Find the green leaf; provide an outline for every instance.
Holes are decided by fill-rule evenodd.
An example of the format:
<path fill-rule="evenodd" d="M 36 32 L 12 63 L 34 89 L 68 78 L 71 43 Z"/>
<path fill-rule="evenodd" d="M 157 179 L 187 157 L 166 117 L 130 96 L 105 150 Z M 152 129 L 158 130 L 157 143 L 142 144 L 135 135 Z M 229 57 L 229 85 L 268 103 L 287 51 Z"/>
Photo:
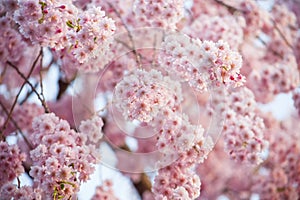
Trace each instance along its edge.
<path fill-rule="evenodd" d="M 67 26 L 71 28 L 75 28 L 75 27 L 71 21 L 69 19 L 66 23 Z"/>

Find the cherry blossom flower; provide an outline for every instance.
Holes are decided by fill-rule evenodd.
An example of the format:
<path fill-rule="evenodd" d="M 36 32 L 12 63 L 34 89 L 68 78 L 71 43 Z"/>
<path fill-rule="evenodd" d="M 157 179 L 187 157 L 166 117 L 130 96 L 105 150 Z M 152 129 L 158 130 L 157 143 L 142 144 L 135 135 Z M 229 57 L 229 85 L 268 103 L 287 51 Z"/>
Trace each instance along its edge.
<path fill-rule="evenodd" d="M 20 152 L 20 150 L 17 145 L 8 145 L 8 143 L 6 142 L 2 142 L 1 140 L 0 145 L 0 167 L 1 165 L 0 174 L 1 181 L 0 185 L 0 189 L 4 184 L 14 181 L 13 180 L 24 172 L 24 168 L 22 164 L 22 162 L 26 160 L 26 156 L 24 153 Z"/>
<path fill-rule="evenodd" d="M 118 200 L 118 199 L 114 194 L 114 192 L 112 188 L 112 182 L 108 180 L 105 180 L 103 184 L 102 185 L 97 187 L 96 190 L 96 191 L 93 197 L 92 196 L 92 200 L 100 200 L 105 199 L 114 200 Z"/>
<path fill-rule="evenodd" d="M 73 196 L 79 190 L 80 182 L 83 181 L 83 182 L 87 181 L 94 170 L 94 166 L 91 164 L 95 164 L 100 161 L 98 152 L 94 145 L 86 144 L 87 136 L 83 133 L 78 133 L 71 129 L 66 121 L 60 119 L 52 113 L 44 114 L 36 118 L 33 122 L 34 135 L 33 144 L 38 145 L 30 153 L 33 163 L 30 174 L 34 179 L 34 181 L 43 191 L 43 195 L 50 197 L 55 197 L 62 196 L 68 198 Z M 96 124 L 101 126 L 101 122 L 96 121 Z"/>
<path fill-rule="evenodd" d="M 153 0 L 135 0 L 134 3 L 134 12 L 138 17 L 143 18 L 139 20 L 141 21 L 139 22 L 145 22 L 146 27 L 148 25 L 156 27 L 160 27 L 169 29 L 174 30 L 176 29 L 176 23 L 178 23 L 181 19 L 183 17 L 184 1 L 180 0 L 167 0 L 163 1 Z"/>
<path fill-rule="evenodd" d="M 81 123 L 79 127 L 80 132 L 87 135 L 88 138 L 91 143 L 93 143 L 97 144 L 97 142 L 101 139 L 103 135 L 102 130 L 103 125 L 104 125 L 101 117 L 95 115 L 90 119 L 81 122 Z"/>
<path fill-rule="evenodd" d="M 116 28 L 113 20 L 105 16 L 105 12 L 99 7 L 92 7 L 87 10 L 79 13 L 77 21 L 68 21 L 69 26 L 72 28 L 67 34 L 68 41 L 71 45 L 71 52 L 80 63 L 86 62 L 92 58 L 101 57 L 105 57 L 106 53 L 109 49 L 113 39 L 112 35 L 114 34 Z"/>
<path fill-rule="evenodd" d="M 242 29 L 245 25 L 243 18 L 236 18 L 232 16 L 228 15 L 223 17 L 206 15 L 202 15 L 194 20 L 191 26 L 186 27 L 183 31 L 190 36 L 194 38 L 198 38 L 201 40 L 210 40 L 216 42 L 220 40 L 226 41 L 230 46 L 231 49 L 237 50 L 240 45 L 242 44 L 243 40 L 243 29 Z"/>
<path fill-rule="evenodd" d="M 23 186 L 19 188 L 15 185 L 11 183 L 6 183 L 1 189 L 0 187 L 1 197 L 3 199 L 10 199 L 12 198 L 17 199 L 28 200 L 32 199 L 41 200 L 42 198 L 42 194 L 41 196 L 42 191 L 36 188 L 29 186 Z"/>
<path fill-rule="evenodd" d="M 180 84 L 174 81 L 167 77 L 165 77 L 159 72 L 155 70 L 152 70 L 148 72 L 143 70 L 136 70 L 129 74 L 124 77 L 123 80 L 118 83 L 115 90 L 116 104 L 120 109 L 124 111 L 124 117 L 127 119 L 134 120 L 134 119 L 138 120 L 142 122 L 149 122 L 153 120 L 166 106 L 170 108 L 175 110 L 177 109 L 182 98 L 180 95 L 181 89 Z"/>
<path fill-rule="evenodd" d="M 185 35 L 173 34 L 166 37 L 162 47 L 163 51 L 160 55 L 160 59 L 161 65 L 165 67 L 169 71 L 174 73 L 184 81 L 188 82 L 190 86 L 201 92 L 207 91 L 209 87 L 218 87 L 221 85 L 229 85 L 238 86 L 243 85 L 245 77 L 240 74 L 239 72 L 242 65 L 242 60 L 241 55 L 237 52 L 230 50 L 229 45 L 223 41 L 219 41 L 215 43 L 211 41 L 201 41 L 198 39 L 192 39 Z"/>

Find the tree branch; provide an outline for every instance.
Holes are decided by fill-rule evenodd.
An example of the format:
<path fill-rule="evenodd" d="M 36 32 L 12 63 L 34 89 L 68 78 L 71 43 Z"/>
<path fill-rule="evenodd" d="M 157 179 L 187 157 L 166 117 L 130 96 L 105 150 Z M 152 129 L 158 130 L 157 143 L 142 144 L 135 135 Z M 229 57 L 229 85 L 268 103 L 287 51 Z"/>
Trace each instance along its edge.
<path fill-rule="evenodd" d="M 25 83 L 26 85 L 26 83 L 30 86 L 32 90 L 37 96 L 41 103 L 44 108 L 45 112 L 48 113 L 50 112 L 45 100 L 43 96 L 42 94 L 42 96 L 37 92 L 35 88 L 28 79 L 29 77 L 27 76 L 26 78 L 24 75 L 15 65 L 8 61 L 7 62 L 11 67 L 15 69 L 18 74 L 24 79 Z M 43 87 L 42 84 L 43 83 L 39 83 L 41 84 L 41 88 Z M 42 91 L 43 93 L 43 89 L 41 89 Z"/>
<path fill-rule="evenodd" d="M 12 116 L 13 111 L 17 103 L 19 97 L 23 89 L 32 73 L 42 53 L 42 49 L 41 49 L 38 56 L 37 57 L 34 61 L 34 63 L 33 63 L 29 72 L 26 78 L 26 81 L 24 81 L 17 95 L 16 96 L 9 113 L 7 118 L 3 126 L 0 131 L 0 138 L 3 139 L 3 133 L 5 129 L 6 129 L 9 122 Z"/>
<path fill-rule="evenodd" d="M 136 50 L 135 44 L 133 38 L 133 37 L 130 30 L 129 31 L 129 27 L 126 24 L 121 15 L 111 3 L 107 2 L 107 3 L 112 9 L 121 21 L 122 24 L 125 28 L 128 34 L 129 40 L 131 41 L 132 45 L 132 50 L 136 58 L 136 61 L 139 67 L 141 67 L 141 64 L 140 57 Z"/>
<path fill-rule="evenodd" d="M 25 142 L 31 150 L 32 148 L 33 150 L 33 146 L 32 145 L 24 134 L 21 129 L 17 123 L 14 119 L 15 118 L 11 117 L 11 120 L 13 124 L 18 131 L 21 135 Z M 0 99 L 0 105 L 3 110 L 6 114 L 8 117 L 9 113 L 5 106 Z"/>
<path fill-rule="evenodd" d="M 25 103 L 28 99 L 34 92 L 34 90 L 30 90 L 32 91 L 28 91 L 25 97 L 19 104 L 21 105 Z M 34 88 L 36 89 L 38 87 L 39 83 L 37 83 L 39 82 L 35 83 Z"/>

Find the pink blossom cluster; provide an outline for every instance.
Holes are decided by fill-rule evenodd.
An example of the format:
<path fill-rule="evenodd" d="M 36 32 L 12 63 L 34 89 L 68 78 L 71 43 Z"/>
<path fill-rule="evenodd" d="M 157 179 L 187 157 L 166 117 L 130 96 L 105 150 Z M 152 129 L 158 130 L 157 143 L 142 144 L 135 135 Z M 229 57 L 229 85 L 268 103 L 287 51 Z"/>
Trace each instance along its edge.
<path fill-rule="evenodd" d="M 122 80 L 123 76 L 124 76 L 126 71 L 131 71 L 134 66 L 136 65 L 136 61 L 134 58 L 130 58 L 122 56 L 121 57 L 115 60 L 114 60 L 107 65 L 107 67 L 102 75 L 97 89 L 101 91 L 113 91 L 119 81 Z M 119 47 L 114 48 L 115 46 L 112 47 L 116 53 L 119 52 L 118 54 L 122 55 L 125 51 L 121 49 L 119 49 Z"/>
<path fill-rule="evenodd" d="M 198 143 L 202 143 L 204 140 L 204 129 L 200 126 L 192 125 L 189 121 L 187 116 L 183 114 L 178 114 L 172 113 L 169 117 L 165 118 L 164 114 L 157 117 L 157 118 L 162 120 L 162 124 L 159 130 L 157 145 L 160 151 L 166 154 L 183 153 L 191 149 L 192 147 L 197 146 Z"/>
<path fill-rule="evenodd" d="M 84 133 L 78 133 L 71 129 L 67 121 L 59 119 L 53 112 L 48 114 L 44 114 L 34 119 L 33 124 L 34 133 L 31 138 L 32 142 L 37 147 L 30 152 L 30 154 L 33 161 L 33 166 L 31 167 L 30 174 L 33 177 L 35 185 L 36 183 L 42 191 L 45 198 L 56 198 L 60 197 L 67 198 L 71 198 L 79 189 L 80 183 L 87 181 L 94 170 L 93 164 L 99 163 L 99 154 L 95 146 L 91 144 L 86 144 L 88 136 Z"/>
<path fill-rule="evenodd" d="M 24 168 L 22 164 L 22 162 L 26 160 L 26 155 L 20 151 L 19 147 L 16 145 L 10 145 L 6 142 L 0 141 L 0 167 L 1 165 L 0 172 L 0 180 L 1 180 L 0 184 L 0 188 L 5 184 L 9 182 L 12 182 L 13 180 L 24 172 Z"/>
<path fill-rule="evenodd" d="M 243 162 L 254 164 L 259 164 L 263 161 L 262 158 L 262 154 L 266 149 L 268 144 L 265 137 L 263 131 L 265 127 L 263 119 L 256 115 L 256 106 L 254 94 L 247 87 L 243 87 L 230 94 L 228 101 L 230 110 L 226 113 L 226 119 L 225 124 L 223 128 L 224 132 L 226 147 L 225 147 L 233 159 L 238 161 Z"/>
<path fill-rule="evenodd" d="M 300 116 L 300 91 L 299 90 L 295 90 L 293 93 L 294 106 L 295 106 L 298 111 L 298 115 Z"/>
<path fill-rule="evenodd" d="M 15 127 L 15 124 L 11 122 L 5 132 L 8 135 L 15 131 L 17 131 L 17 128 L 19 128 L 24 132 L 25 130 L 27 134 L 32 134 L 33 131 L 32 126 L 32 122 L 34 118 L 42 114 L 43 114 L 44 110 L 43 108 L 34 103 L 27 103 L 27 102 L 22 105 L 23 106 L 17 105 L 16 108 L 14 110 L 12 117 L 15 122 L 17 122 L 18 127 Z"/>
<path fill-rule="evenodd" d="M 262 153 L 266 146 L 266 142 L 263 138 L 263 134 L 262 129 L 263 131 L 264 125 L 262 119 L 258 117 L 252 117 L 239 115 L 235 116 L 234 115 L 229 117 L 232 118 L 232 122 L 225 125 L 223 134 L 224 133 L 226 145 L 226 149 L 234 160 L 236 160 L 239 162 L 244 162 L 254 164 L 256 165 L 262 163 Z"/>
<path fill-rule="evenodd" d="M 163 167 L 158 170 L 158 174 L 155 178 L 152 190 L 156 199 L 196 199 L 200 194 L 200 180 L 198 176 L 194 174 L 194 167 L 198 164 L 203 162 L 207 157 L 208 153 L 212 150 L 213 144 L 212 138 L 209 136 L 204 136 L 204 129 L 199 125 L 197 126 L 190 123 L 186 115 L 168 110 L 157 116 L 154 123 L 156 128 L 161 127 L 158 131 L 157 144 L 158 150 L 163 154 L 163 158 L 157 163 L 157 166 L 168 164 L 168 167 Z"/>
<path fill-rule="evenodd" d="M 12 16 L 14 11 L 14 10 L 18 8 L 17 1 L 15 0 L 4 0 L 0 2 L 0 15 L 2 16 L 6 14 L 8 16 Z"/>
<path fill-rule="evenodd" d="M 294 44 L 298 37 L 297 26 L 297 18 L 295 14 L 288 9 L 286 5 L 279 4 L 275 4 L 272 8 L 272 19 L 273 23 L 275 26 L 275 30 L 273 29 L 271 37 L 277 38 L 283 42 L 284 43 L 288 42 L 290 44 Z M 280 34 L 284 34 L 284 40 L 282 37 Z"/>
<path fill-rule="evenodd" d="M 241 55 L 237 52 L 230 50 L 228 43 L 221 41 L 215 43 L 211 41 L 201 41 L 198 39 L 192 39 L 184 35 L 172 34 L 174 35 L 168 35 L 162 45 L 162 51 L 160 55 L 160 62 L 162 66 L 164 66 L 167 71 L 175 73 L 178 76 L 184 81 L 188 82 L 190 86 L 201 92 L 208 90 L 209 87 L 218 87 L 222 85 L 230 85 L 239 86 L 243 84 L 245 78 L 239 72 L 242 65 L 242 60 Z"/>
<path fill-rule="evenodd" d="M 158 175 L 155 177 L 153 186 L 152 187 L 152 191 L 156 200 L 161 200 L 174 199 L 179 200 L 183 199 L 188 200 L 196 199 L 200 194 L 200 188 L 201 184 L 199 176 L 195 174 L 194 169 L 197 164 L 202 163 L 206 159 L 208 154 L 213 148 L 213 143 L 211 138 L 207 137 L 191 148 L 187 152 L 181 153 L 177 159 L 169 165 L 158 170 Z"/>
<path fill-rule="evenodd" d="M 294 124 L 297 120 L 296 118 L 292 118 L 287 122 L 282 123 L 278 126 L 269 128 L 269 136 L 270 146 L 267 160 L 263 164 L 264 169 L 255 176 L 255 181 L 252 190 L 260 195 L 262 199 L 299 199 L 300 189 L 299 185 L 300 183 L 300 158 L 299 160 L 300 151 L 299 138 L 300 140 L 299 129 L 299 124 Z"/>
<path fill-rule="evenodd" d="M 0 189 L 1 199 L 7 200 L 5 199 L 10 199 L 27 200 L 34 200 L 32 199 L 38 200 L 42 200 L 42 194 L 41 196 L 42 191 L 39 189 L 29 186 L 23 186 L 19 188 L 17 188 L 17 186 L 11 183 L 7 183 L 9 184 L 6 184 Z"/>
<path fill-rule="evenodd" d="M 203 41 L 204 40 L 208 40 L 216 42 L 220 40 L 226 41 L 230 46 L 231 49 L 237 50 L 240 45 L 242 44 L 243 40 L 243 28 L 245 25 L 243 18 L 237 18 L 229 15 L 223 17 L 217 16 L 213 16 L 202 14 L 192 22 L 190 26 L 185 27 L 184 32 L 193 38 L 198 38 Z"/>
<path fill-rule="evenodd" d="M 245 36 L 255 36 L 259 35 L 264 27 L 269 25 L 270 21 L 269 20 L 269 13 L 265 10 L 261 9 L 259 5 L 254 1 L 250 0 L 247 0 L 243 1 L 239 1 L 237 6 L 240 11 L 242 11 L 243 17 L 244 17 L 246 22 L 246 26 L 244 26 L 244 32 Z"/>
<path fill-rule="evenodd" d="M 81 121 L 79 128 L 79 130 L 81 133 L 86 134 L 89 141 L 89 142 L 97 144 L 99 141 L 103 136 L 102 128 L 104 124 L 102 118 L 96 115 L 95 115 L 90 119 L 88 119 L 84 121 Z"/>
<path fill-rule="evenodd" d="M 103 143 L 110 144 L 118 162 L 115 166 L 124 176 L 129 175 L 132 184 L 141 198 L 165 200 L 219 199 L 221 195 L 231 200 L 250 199 L 257 194 L 259 199 L 274 200 L 284 199 L 293 200 L 300 199 L 300 93 L 299 89 L 300 51 L 300 0 L 275 0 L 266 2 L 251 0 L 104 0 L 0 0 L 0 199 L 75 199 L 82 183 L 89 179 L 100 160 L 98 147 Z M 292 92 L 294 105 L 298 113 L 291 112 L 292 117 L 279 121 L 269 113 L 261 112 L 258 102 L 269 103 L 279 94 L 288 95 Z M 38 92 L 43 99 L 48 98 L 48 77 L 53 84 L 58 86 L 59 91 L 56 99 L 47 103 L 52 113 L 48 113 L 47 106 L 30 103 Z M 97 190 L 92 199 L 119 199 L 114 195 L 112 181 L 106 180 Z M 88 119 L 95 105 L 95 97 L 99 97 L 108 104 L 100 111 L 103 117 L 94 114 Z M 75 97 L 68 94 L 77 79 L 83 83 Z M 157 170 L 156 177 L 148 177 L 144 170 L 152 169 L 153 160 L 157 161 L 154 166 Z M 32 186 L 23 186 L 24 171 L 33 182 Z M 82 76 L 78 76 L 80 71 L 93 73 Z M 32 83 L 36 89 L 29 87 L 26 81 Z M 129 141 L 129 135 L 137 138 Z M 133 154 L 139 154 L 141 158 L 136 158 Z M 132 174 L 127 171 L 141 172 Z"/>
<path fill-rule="evenodd" d="M 150 121 L 150 125 L 153 126 L 155 131 L 158 132 L 156 145 L 158 150 L 162 153 L 163 157 L 157 164 L 160 169 L 157 176 L 156 175 L 152 189 L 155 199 L 194 199 L 200 195 L 200 180 L 198 176 L 194 174 L 194 168 L 197 163 L 202 163 L 212 149 L 213 145 L 212 137 L 204 136 L 204 129 L 199 125 L 195 125 L 191 124 L 187 116 L 176 110 L 163 108 L 161 112 L 160 112 L 153 117 L 153 121 Z M 139 150 L 143 152 L 154 151 L 149 146 L 149 142 L 145 143 L 139 142 Z M 149 74 L 148 76 L 140 78 L 140 76 L 136 76 L 135 79 L 146 82 L 150 76 Z M 135 133 L 139 136 L 145 137 L 147 134 L 145 128 L 143 128 L 143 133 L 137 133 L 137 129 Z M 130 85 L 122 87 L 124 88 L 128 88 L 128 91 L 135 91 L 130 89 Z M 152 95 L 157 92 L 161 90 L 152 91 Z M 156 79 L 155 77 L 156 83 L 160 83 Z M 164 184 L 164 180 L 169 181 Z M 126 107 L 128 104 L 124 104 Z"/>
<path fill-rule="evenodd" d="M 59 55 L 62 59 L 67 54 L 72 57 L 66 60 L 75 63 L 78 68 L 84 71 L 99 71 L 104 65 L 97 66 L 92 62 L 99 61 L 99 57 L 102 58 L 101 62 L 103 63 L 105 57 L 109 55 L 108 51 L 113 41 L 112 35 L 114 34 L 116 28 L 113 20 L 107 17 L 100 7 L 91 7 L 86 10 L 80 10 L 70 1 L 64 1 L 58 0 L 54 1 L 46 0 L 44 1 L 30 0 L 31 1 L 19 0 L 19 9 L 16 10 L 14 19 L 20 26 L 20 31 L 25 37 L 30 39 L 34 44 L 39 44 L 42 46 L 53 48 Z M 82 66 L 83 62 L 86 64 Z"/>
<path fill-rule="evenodd" d="M 191 200 L 197 198 L 200 194 L 200 188 L 201 184 L 199 176 L 195 175 L 193 171 L 192 172 L 190 168 L 186 168 L 182 162 L 178 161 L 166 167 L 159 170 L 157 175 L 154 180 L 154 184 L 152 190 L 155 196 L 155 200 L 168 200 L 166 199 L 182 200 L 180 199 Z"/>
<path fill-rule="evenodd" d="M 91 59 L 101 55 L 105 57 L 107 51 L 108 51 L 113 39 L 112 35 L 114 34 L 116 28 L 113 20 L 105 16 L 105 12 L 99 7 L 92 7 L 78 14 L 76 21 L 68 21 L 68 26 L 72 28 L 67 34 L 68 41 L 71 43 L 71 52 L 80 63 L 84 63 Z"/>
<path fill-rule="evenodd" d="M 112 182 L 109 180 L 105 180 L 102 185 L 97 187 L 94 196 L 90 199 L 95 200 L 118 200 L 118 199 L 115 195 L 112 186 Z"/>
<path fill-rule="evenodd" d="M 18 73 L 7 64 L 7 61 L 17 66 L 19 70 L 23 73 L 28 73 L 29 70 L 32 63 L 32 59 L 37 55 L 39 49 L 38 46 L 30 44 L 14 27 L 17 26 L 12 17 L 7 14 L 0 17 L 0 24 L 1 28 L 0 33 L 0 71 L 2 75 L 2 83 L 8 87 L 9 92 L 12 92 L 9 90 L 20 86 L 20 85 L 24 80 L 17 74 Z M 32 75 L 35 76 L 36 72 L 34 71 Z"/>
<path fill-rule="evenodd" d="M 216 144 L 213 149 L 209 154 L 207 159 L 202 163 L 196 166 L 196 173 L 200 176 L 201 180 L 201 194 L 200 198 L 205 200 L 216 199 L 222 195 L 234 200 L 243 199 L 249 199 L 251 193 L 247 191 L 251 190 L 252 183 L 253 171 L 256 166 L 242 165 L 238 163 L 231 159 L 227 152 L 224 151 L 224 141 L 222 137 Z"/>
<path fill-rule="evenodd" d="M 298 199 L 299 197 L 296 190 L 292 186 L 288 185 L 288 178 L 285 171 L 280 167 L 278 167 L 269 172 L 268 171 L 268 176 L 263 176 L 256 179 L 256 183 L 252 188 L 253 191 L 259 194 L 262 199 Z"/>
<path fill-rule="evenodd" d="M 203 15 L 218 16 L 216 15 L 224 16 L 229 15 L 229 11 L 223 6 L 219 4 L 214 0 L 205 1 L 201 0 L 194 0 L 193 3 L 193 5 L 191 9 L 193 15 L 191 16 L 192 20 L 197 18 L 202 15 Z"/>
<path fill-rule="evenodd" d="M 277 6 L 277 4 L 279 5 L 283 5 L 287 7 L 290 12 L 288 13 L 294 13 L 295 17 L 296 15 L 297 23 L 300 24 L 300 2 L 291 0 L 275 0 Z"/>
<path fill-rule="evenodd" d="M 73 5 L 71 0 L 64 1 L 60 0 L 50 1 L 52 0 L 37 1 L 39 0 L 19 0 L 18 2 L 19 8 L 15 11 L 15 15 L 14 19 L 20 26 L 19 28 L 21 33 L 27 38 L 28 38 L 34 43 L 41 44 L 42 46 L 49 47 L 57 49 L 61 49 L 69 45 L 66 37 L 66 33 L 68 30 L 67 22 L 73 20 L 76 16 L 79 10 Z"/>
<path fill-rule="evenodd" d="M 299 74 L 294 72 L 297 71 L 297 63 L 294 56 L 288 56 L 279 62 L 273 63 L 265 63 L 265 65 L 253 70 L 248 77 L 249 81 L 247 85 L 254 93 L 257 99 L 263 102 L 267 101 L 273 98 L 277 94 L 284 92 L 284 93 L 289 92 L 295 89 L 298 85 L 300 81 Z"/>
<path fill-rule="evenodd" d="M 134 11 L 135 15 L 139 18 L 140 23 L 143 23 L 147 26 L 157 27 L 164 28 L 172 30 L 176 30 L 176 24 L 183 18 L 184 14 L 184 1 L 182 0 L 164 0 L 166 1 L 158 0 L 135 0 L 134 3 Z"/>
<path fill-rule="evenodd" d="M 104 67 L 111 59 L 113 55 L 111 52 L 106 52 L 106 53 L 105 57 L 101 56 L 98 56 L 94 58 L 89 59 L 87 62 L 83 63 L 79 63 L 72 53 L 68 48 L 66 48 L 61 50 L 53 52 L 54 55 L 60 65 L 63 77 L 67 80 L 73 80 L 76 75 L 78 71 L 85 72 L 96 72 L 104 68 Z"/>
<path fill-rule="evenodd" d="M 123 114 L 126 119 L 134 120 L 134 119 L 138 120 L 142 122 L 149 122 L 153 120 L 159 113 L 166 108 L 170 108 L 172 110 L 177 110 L 179 107 L 179 103 L 182 101 L 180 84 L 172 80 L 168 77 L 164 76 L 157 70 L 152 70 L 148 72 L 144 70 L 138 69 L 124 76 L 123 80 L 118 83 L 115 89 L 115 102 L 117 106 L 123 111 Z"/>
<path fill-rule="evenodd" d="M 11 24 L 13 24 L 13 20 L 9 17 L 7 16 L 4 16 L 0 17 L 0 26 L 1 24 L 0 35 L 1 42 L 0 45 L 0 64 L 1 68 L 5 65 L 6 61 L 15 62 L 16 62 L 21 59 L 22 55 L 23 54 L 19 52 L 25 51 L 27 44 L 23 39 L 20 33 L 16 30 L 12 28 Z"/>
<path fill-rule="evenodd" d="M 131 0 L 92 0 L 88 1 L 84 0 L 77 0 L 75 3 L 76 5 L 84 10 L 94 6 L 100 7 L 106 12 L 108 16 L 114 20 L 116 25 L 118 26 L 118 31 L 121 32 L 126 31 L 126 28 L 125 28 L 123 23 L 125 23 L 127 27 L 131 29 L 133 27 L 144 27 L 146 23 L 142 20 L 145 18 L 137 19 L 141 17 L 140 16 L 136 16 L 133 11 L 134 7 L 133 5 L 135 1 Z"/>
<path fill-rule="evenodd" d="M 264 132 L 265 126 L 262 118 L 256 115 L 256 105 L 253 93 L 247 87 L 242 87 L 232 91 L 227 91 L 221 88 L 217 91 L 213 98 L 212 104 L 214 111 L 212 112 L 220 113 L 224 119 L 223 132 L 225 143 L 225 148 L 231 157 L 233 159 L 239 162 L 252 164 L 256 165 L 262 163 L 262 153 L 266 150 L 268 142 L 264 136 Z"/>

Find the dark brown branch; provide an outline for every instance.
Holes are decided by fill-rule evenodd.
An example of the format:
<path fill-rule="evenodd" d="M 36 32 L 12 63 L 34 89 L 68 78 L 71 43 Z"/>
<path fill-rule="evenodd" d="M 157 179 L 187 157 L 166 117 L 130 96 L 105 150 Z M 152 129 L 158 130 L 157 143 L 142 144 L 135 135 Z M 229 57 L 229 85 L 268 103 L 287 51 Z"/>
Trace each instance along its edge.
<path fill-rule="evenodd" d="M 26 83 L 30 86 L 32 90 L 37 96 L 41 103 L 44 108 L 45 112 L 48 113 L 50 112 L 45 100 L 36 90 L 32 84 L 28 79 L 28 77 L 25 77 L 23 73 L 13 64 L 11 62 L 7 61 L 7 62 L 11 67 L 15 69 L 18 74 L 24 79 L 25 83 L 26 85 Z M 42 88 L 42 85 L 41 86 Z"/>
<path fill-rule="evenodd" d="M 287 45 L 287 46 L 293 50 L 293 46 L 289 43 L 287 39 L 277 25 L 277 22 L 276 24 L 275 20 L 272 19 L 272 21 L 274 25 L 275 29 L 279 34 Z"/>
<path fill-rule="evenodd" d="M 33 150 L 33 146 L 32 145 L 24 134 L 21 129 L 17 123 L 14 119 L 15 118 L 11 117 L 11 120 L 13 124 L 18 131 L 21 135 L 25 142 L 31 150 L 32 148 Z M 0 101 L 0 105 L 3 110 L 6 114 L 8 117 L 9 113 L 5 106 L 2 102 L 3 101 Z"/>
<path fill-rule="evenodd" d="M 139 182 L 135 183 L 133 183 L 140 196 L 142 197 L 144 192 L 147 191 L 151 191 L 151 190 L 152 185 L 148 177 L 145 173 L 142 173 L 141 176 L 141 178 Z"/>
<path fill-rule="evenodd" d="M 44 57 L 42 53 L 41 57 L 40 64 L 41 67 L 39 72 L 40 80 L 41 93 L 40 93 L 42 101 L 43 102 L 41 102 L 45 109 L 45 112 L 48 113 L 49 113 L 49 109 L 46 103 L 46 100 L 44 94 L 43 79 L 42 75 L 43 63 L 43 57 Z"/>
<path fill-rule="evenodd" d="M 115 39 L 116 41 L 117 42 L 121 44 L 128 49 L 132 51 L 133 51 L 135 50 L 131 47 L 125 42 L 121 40 Z M 138 54 L 139 58 L 140 58 L 149 62 L 149 59 L 146 58 L 139 53 L 135 52 Z"/>
<path fill-rule="evenodd" d="M 140 196 L 141 197 L 142 197 L 144 192 L 147 191 L 151 191 L 152 186 L 151 182 L 148 177 L 145 173 L 141 173 L 141 177 L 139 181 L 137 182 L 132 181 L 133 184 Z M 131 152 L 130 147 L 129 149 L 128 145 L 124 144 L 123 145 L 119 147 L 121 149 L 126 151 Z M 112 149 L 114 149 L 110 143 L 108 141 L 107 144 L 112 147 Z"/>
<path fill-rule="evenodd" d="M 283 55 L 282 55 L 274 50 L 273 49 L 269 50 L 275 55 L 282 59 L 283 59 Z M 255 37 L 265 46 L 267 46 L 267 43 L 260 37 Z"/>
<path fill-rule="evenodd" d="M 7 69 L 7 65 L 5 65 L 5 66 L 2 72 L 1 71 L 0 79 L 0 83 L 2 83 L 4 75 L 5 75 Z"/>
<path fill-rule="evenodd" d="M 31 91 L 28 91 L 25 97 L 19 104 L 21 105 L 25 103 L 28 99 L 34 92 L 34 90 L 29 90 Z M 35 83 L 34 87 L 36 90 L 39 84 L 38 81 L 37 83 Z"/>
<path fill-rule="evenodd" d="M 9 122 L 12 116 L 13 111 L 17 103 L 19 97 L 23 89 L 32 73 L 42 53 L 42 49 L 41 49 L 39 54 L 32 65 L 30 70 L 26 78 L 26 81 L 23 82 L 22 86 L 21 86 L 19 91 L 15 98 L 15 99 L 9 113 L 7 118 L 3 126 L 0 131 L 0 135 L 1 139 L 3 137 L 3 133 L 5 129 L 6 129 Z"/>
<path fill-rule="evenodd" d="M 56 100 L 59 100 L 63 95 L 65 93 L 69 86 L 75 79 L 77 75 L 75 73 L 74 78 L 73 76 L 71 80 L 66 80 L 66 81 L 61 78 L 60 78 L 58 82 L 59 88 L 58 95 L 57 93 Z"/>
<path fill-rule="evenodd" d="M 136 58 L 136 61 L 139 67 L 141 67 L 141 63 L 139 54 L 137 53 L 135 45 L 132 34 L 131 33 L 131 32 L 125 22 L 121 15 L 111 3 L 107 2 L 107 3 L 112 9 L 121 21 L 122 24 L 125 28 L 127 32 L 129 39 L 132 44 L 131 43 L 132 47 L 132 50 Z"/>
<path fill-rule="evenodd" d="M 17 186 L 19 190 L 21 186 L 21 182 L 18 176 L 17 178 Z"/>
<path fill-rule="evenodd" d="M 231 14 L 232 14 L 237 11 L 239 12 L 243 12 L 243 11 L 239 9 L 227 4 L 220 0 L 215 0 L 215 2 L 221 5 L 226 7 Z"/>

